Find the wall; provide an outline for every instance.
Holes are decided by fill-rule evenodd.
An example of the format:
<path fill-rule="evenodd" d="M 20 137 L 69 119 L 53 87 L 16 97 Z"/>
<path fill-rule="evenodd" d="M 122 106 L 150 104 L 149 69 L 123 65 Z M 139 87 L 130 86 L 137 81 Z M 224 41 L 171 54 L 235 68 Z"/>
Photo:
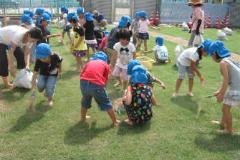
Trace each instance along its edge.
<path fill-rule="evenodd" d="M 230 26 L 235 27 L 240 27 L 240 2 L 236 2 L 238 3 L 231 3 L 230 6 Z"/>

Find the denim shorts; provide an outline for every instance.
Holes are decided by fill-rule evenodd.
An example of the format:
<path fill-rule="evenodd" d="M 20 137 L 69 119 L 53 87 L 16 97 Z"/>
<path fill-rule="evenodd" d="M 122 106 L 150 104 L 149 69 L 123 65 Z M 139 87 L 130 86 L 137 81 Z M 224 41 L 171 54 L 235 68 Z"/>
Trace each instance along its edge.
<path fill-rule="evenodd" d="M 49 98 L 49 97 L 53 97 L 55 92 L 55 89 L 57 81 L 57 76 L 48 76 L 40 75 L 38 79 L 37 87 L 38 87 L 39 92 L 43 92 L 45 89 L 45 96 Z"/>
<path fill-rule="evenodd" d="M 112 104 L 104 87 L 97 85 L 85 80 L 81 80 L 80 83 L 80 87 L 82 94 L 82 99 L 81 103 L 82 107 L 86 108 L 87 109 L 91 108 L 92 98 L 94 98 L 96 102 L 102 111 L 106 111 L 110 109 L 112 109 Z"/>

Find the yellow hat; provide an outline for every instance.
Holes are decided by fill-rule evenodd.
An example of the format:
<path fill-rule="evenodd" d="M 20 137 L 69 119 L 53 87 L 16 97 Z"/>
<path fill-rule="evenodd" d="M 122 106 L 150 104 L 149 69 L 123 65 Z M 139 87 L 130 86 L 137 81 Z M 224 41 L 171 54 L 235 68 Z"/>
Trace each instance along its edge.
<path fill-rule="evenodd" d="M 191 0 L 190 4 L 194 5 L 193 6 L 201 4 L 203 4 L 202 0 Z"/>

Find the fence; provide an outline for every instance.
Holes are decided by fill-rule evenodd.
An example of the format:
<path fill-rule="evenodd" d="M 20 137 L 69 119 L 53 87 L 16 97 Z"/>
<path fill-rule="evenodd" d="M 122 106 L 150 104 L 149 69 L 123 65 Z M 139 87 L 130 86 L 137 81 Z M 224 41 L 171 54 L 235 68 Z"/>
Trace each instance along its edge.
<path fill-rule="evenodd" d="M 187 5 L 183 3 L 162 3 L 161 6 L 160 11 L 161 9 L 161 23 L 178 23 L 187 22 L 191 19 L 190 18 L 192 12 L 192 8 Z M 216 20 L 218 16 L 221 20 L 222 19 L 226 16 L 229 15 L 229 5 L 227 4 L 204 4 L 203 9 L 205 12 L 205 18 L 209 16 L 211 17 L 211 24 L 212 26 L 215 24 L 215 20 Z"/>

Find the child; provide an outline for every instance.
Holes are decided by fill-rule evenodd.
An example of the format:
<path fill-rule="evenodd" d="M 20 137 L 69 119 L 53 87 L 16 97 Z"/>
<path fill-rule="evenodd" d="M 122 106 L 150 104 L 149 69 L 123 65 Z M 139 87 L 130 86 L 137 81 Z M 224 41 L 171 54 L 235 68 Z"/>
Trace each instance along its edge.
<path fill-rule="evenodd" d="M 140 19 L 139 22 L 139 27 L 138 36 L 139 42 L 138 40 L 137 50 L 140 50 L 141 48 L 142 40 L 144 43 L 144 51 L 145 53 L 149 51 L 148 50 L 147 42 L 149 39 L 148 27 L 149 21 L 148 23 L 146 12 L 142 11 L 139 14 Z"/>
<path fill-rule="evenodd" d="M 85 42 L 85 35 L 83 27 L 82 28 L 79 22 L 78 16 L 74 13 L 72 14 L 68 14 L 68 20 L 73 27 L 74 36 L 72 45 L 71 50 L 72 48 L 72 53 L 75 57 L 77 62 L 77 68 L 76 70 L 80 73 L 83 67 L 82 57 L 86 56 L 87 52 L 87 46 Z"/>
<path fill-rule="evenodd" d="M 168 63 L 168 50 L 164 44 L 164 40 L 163 37 L 159 36 L 157 36 L 156 39 L 156 45 L 153 50 L 154 50 L 155 54 L 155 58 L 157 63 Z"/>
<path fill-rule="evenodd" d="M 79 7 L 77 10 L 77 14 L 79 19 L 80 26 L 81 24 L 82 28 L 85 23 L 86 23 L 84 14 L 85 10 L 83 7 Z"/>
<path fill-rule="evenodd" d="M 109 58 L 111 66 L 111 70 L 113 70 L 115 65 L 113 62 L 117 61 L 113 58 L 115 58 L 114 54 L 114 50 L 113 48 L 116 43 L 119 42 L 118 34 L 121 29 L 128 29 L 130 27 L 131 23 L 131 19 L 124 18 L 122 17 L 119 22 L 119 25 L 111 30 L 111 31 L 108 38 L 106 52 Z"/>
<path fill-rule="evenodd" d="M 61 9 L 62 19 L 63 19 L 65 23 L 64 24 L 64 28 L 62 34 L 62 42 L 60 43 L 64 44 L 63 40 L 64 40 L 65 33 L 67 33 L 67 35 L 69 39 L 70 43 L 72 40 L 71 39 L 70 32 L 71 26 L 67 20 L 68 9 L 65 7 L 61 7 Z"/>
<path fill-rule="evenodd" d="M 24 28 L 30 29 L 34 27 L 35 27 L 33 23 L 33 21 L 31 17 L 29 16 L 31 15 L 25 14 L 23 15 L 22 16 L 20 20 L 21 22 L 21 26 L 26 27 Z"/>
<path fill-rule="evenodd" d="M 223 133 L 232 134 L 233 132 L 232 123 L 232 119 L 231 108 L 235 106 L 239 106 L 240 104 L 240 62 L 238 62 L 232 58 L 230 52 L 225 48 L 223 43 L 220 41 L 215 41 L 211 47 L 212 53 L 211 55 L 214 61 L 220 64 L 220 70 L 223 77 L 223 81 L 221 87 L 213 94 L 215 95 L 218 102 L 223 102 L 222 113 L 222 118 L 220 123 L 220 127 L 223 131 Z"/>
<path fill-rule="evenodd" d="M 104 33 L 104 37 L 101 42 L 99 48 L 99 50 L 101 50 L 105 52 L 106 52 L 107 48 L 106 50 L 107 44 L 107 43 L 109 35 L 110 32 L 106 31 Z"/>
<path fill-rule="evenodd" d="M 123 99 L 124 106 L 125 106 L 128 117 L 125 121 L 128 125 L 141 124 L 145 123 L 151 119 L 152 117 L 152 104 L 153 106 L 156 100 L 152 93 L 152 89 L 151 87 L 147 85 L 148 79 L 147 72 L 144 67 L 140 66 L 142 65 L 138 65 L 134 67 L 133 66 L 131 77 L 131 82 L 127 90 Z"/>
<path fill-rule="evenodd" d="M 212 43 L 211 41 L 207 40 L 206 39 L 197 49 L 196 47 L 190 48 L 187 49 L 182 52 L 177 61 L 178 65 L 179 78 L 178 79 L 176 83 L 176 89 L 172 96 L 174 97 L 178 96 L 179 90 L 183 80 L 186 72 L 188 73 L 189 83 L 189 90 L 187 94 L 189 96 L 193 96 L 192 90 L 193 86 L 195 72 L 200 79 L 201 84 L 203 85 L 204 81 L 205 80 L 203 76 L 200 72 L 197 67 L 198 62 L 202 59 L 202 56 L 207 56 L 210 47 Z"/>
<path fill-rule="evenodd" d="M 86 13 L 85 14 L 86 23 L 84 24 L 85 32 L 85 39 L 87 46 L 88 50 L 88 54 L 87 55 L 89 61 L 90 55 L 90 51 L 89 49 L 91 48 L 94 54 L 96 52 L 97 44 L 97 42 L 95 38 L 94 31 L 94 24 L 93 19 L 94 21 L 92 14 L 88 12 Z"/>
<path fill-rule="evenodd" d="M 118 35 L 119 39 L 120 42 L 116 43 L 113 47 L 116 53 L 117 57 L 116 65 L 112 74 L 113 74 L 114 77 L 117 77 L 118 81 L 119 82 L 114 85 L 117 86 L 121 84 L 123 88 L 123 92 L 126 89 L 128 81 L 127 71 L 128 63 L 133 59 L 135 59 L 136 55 L 136 49 L 134 45 L 130 42 L 131 34 L 128 30 L 124 29 L 122 30 L 120 30 Z"/>
<path fill-rule="evenodd" d="M 60 76 L 62 71 L 61 62 L 62 64 L 62 58 L 58 55 L 54 53 L 53 54 L 49 45 L 45 43 L 40 43 L 36 48 L 36 56 L 37 60 L 35 64 L 33 77 L 32 78 L 32 88 L 35 89 L 37 76 L 39 74 L 37 85 L 39 92 L 43 92 L 45 89 L 45 94 L 44 94 L 48 99 L 48 104 L 50 107 L 53 106 L 53 98 L 57 81 L 58 76 Z"/>
<path fill-rule="evenodd" d="M 102 53 L 101 51 L 94 54 L 92 59 L 85 65 L 83 70 L 80 76 L 80 85 L 82 94 L 82 98 L 81 105 L 82 103 L 81 114 L 81 122 L 85 122 L 86 118 L 87 111 L 91 106 L 91 101 L 93 97 L 101 109 L 101 110 L 106 111 L 110 117 L 114 126 L 118 126 L 119 122 L 116 118 L 114 112 L 112 108 L 112 104 L 109 98 L 105 89 L 109 76 L 110 72 L 110 68 L 108 64 L 107 63 L 107 56 L 103 51 Z"/>
<path fill-rule="evenodd" d="M 30 62 L 30 53 L 32 45 L 32 44 L 36 43 L 36 41 L 42 38 L 42 34 L 40 29 L 36 28 L 31 28 L 33 29 L 29 30 L 23 27 L 14 25 L 12 26 L 8 26 L 1 28 L 0 29 L 0 76 L 2 77 L 5 87 L 10 88 L 14 86 L 9 82 L 8 76 L 9 74 L 9 68 L 13 77 L 15 77 L 16 71 L 16 69 L 14 65 L 14 59 L 16 59 L 17 63 L 17 69 L 20 69 L 29 68 Z M 8 54 L 7 56 L 7 52 L 8 50 Z"/>
<path fill-rule="evenodd" d="M 35 12 L 36 18 L 36 22 L 35 26 L 40 28 L 41 24 L 41 19 L 42 15 L 44 12 L 45 11 L 44 8 L 37 8 Z"/>
<path fill-rule="evenodd" d="M 138 37 L 136 36 L 138 36 L 139 26 L 139 13 L 141 12 L 136 12 L 135 17 L 135 18 L 132 23 L 131 28 L 131 29 L 133 33 L 133 43 L 136 47 L 138 41 Z"/>

